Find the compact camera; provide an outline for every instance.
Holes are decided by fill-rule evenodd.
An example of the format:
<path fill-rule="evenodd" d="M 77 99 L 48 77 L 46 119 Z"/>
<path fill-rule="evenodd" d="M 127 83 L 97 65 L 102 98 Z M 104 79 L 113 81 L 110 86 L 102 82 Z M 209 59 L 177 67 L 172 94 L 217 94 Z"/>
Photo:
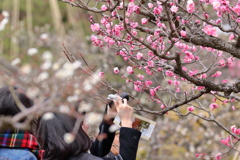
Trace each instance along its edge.
<path fill-rule="evenodd" d="M 113 100 L 118 100 L 117 96 L 118 98 L 118 95 L 113 94 L 109 94 L 107 98 L 107 100 L 111 101 L 108 103 L 110 107 L 111 108 L 113 104 Z M 129 96 L 126 92 L 122 92 L 119 96 L 123 99 L 127 99 L 127 102 L 129 100 Z"/>

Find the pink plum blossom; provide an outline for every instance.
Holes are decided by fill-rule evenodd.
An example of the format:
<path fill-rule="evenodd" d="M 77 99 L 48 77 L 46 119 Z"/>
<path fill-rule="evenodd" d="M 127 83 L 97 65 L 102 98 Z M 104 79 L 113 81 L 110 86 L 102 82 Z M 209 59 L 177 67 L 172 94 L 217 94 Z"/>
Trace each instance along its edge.
<path fill-rule="evenodd" d="M 97 23 L 93 23 L 95 24 L 91 24 L 91 28 L 93 32 L 101 30 L 100 29 L 100 25 Z"/>
<path fill-rule="evenodd" d="M 141 20 L 142 25 L 143 24 L 147 24 L 148 20 L 149 19 L 143 18 Z"/>
<path fill-rule="evenodd" d="M 134 72 L 132 67 L 130 66 L 127 67 L 127 71 L 129 74 L 133 74 Z"/>
<path fill-rule="evenodd" d="M 155 7 L 153 11 L 155 15 L 156 14 L 161 14 L 161 13 L 163 9 L 161 5 L 160 5 L 156 7 Z"/>
<path fill-rule="evenodd" d="M 195 9 L 195 2 L 194 4 L 193 0 L 188 0 L 187 3 L 187 10 L 189 13 L 193 13 Z"/>
<path fill-rule="evenodd" d="M 194 107 L 192 106 L 191 106 L 187 108 L 189 112 L 190 112 L 194 111 Z"/>
<path fill-rule="evenodd" d="M 180 31 L 180 33 L 182 37 L 186 37 L 187 33 L 186 35 L 186 31 L 182 31 L 184 30 Z"/>
<path fill-rule="evenodd" d="M 218 71 L 213 75 L 211 76 L 214 77 L 220 77 L 222 73 L 220 72 L 222 71 Z"/>
<path fill-rule="evenodd" d="M 99 72 L 99 76 L 102 78 L 104 78 L 104 72 Z"/>
<path fill-rule="evenodd" d="M 147 63 L 148 67 L 154 67 L 154 61 L 148 61 Z"/>
<path fill-rule="evenodd" d="M 226 63 L 224 59 L 223 59 L 219 61 L 218 64 L 218 65 L 222 67 L 226 66 Z"/>
<path fill-rule="evenodd" d="M 146 80 L 145 83 L 146 86 L 148 87 L 153 84 L 152 81 L 148 80 Z"/>
<path fill-rule="evenodd" d="M 216 36 L 217 35 L 216 32 L 217 34 L 217 29 L 211 25 L 208 25 L 204 27 L 203 31 L 208 35 Z"/>
<path fill-rule="evenodd" d="M 101 10 L 106 11 L 108 8 L 107 9 L 106 5 L 102 5 L 101 8 Z"/>
<path fill-rule="evenodd" d="M 231 110 L 236 110 L 236 107 L 234 106 L 230 107 L 233 109 Z"/>
<path fill-rule="evenodd" d="M 215 156 L 215 158 L 216 160 L 220 160 L 222 157 L 221 156 L 222 154 L 221 153 L 217 153 Z"/>
<path fill-rule="evenodd" d="M 148 3 L 148 6 L 150 9 L 153 8 L 154 5 L 152 3 Z"/>
<path fill-rule="evenodd" d="M 137 77 L 141 80 L 145 79 L 144 78 L 144 76 L 140 74 L 138 74 Z"/>
<path fill-rule="evenodd" d="M 229 37 L 229 40 L 233 40 L 235 37 L 233 33 L 231 33 Z"/>
<path fill-rule="evenodd" d="M 171 12 L 176 13 L 178 11 L 178 7 L 174 6 L 173 6 L 170 8 Z"/>
<path fill-rule="evenodd" d="M 168 71 L 165 72 L 167 76 L 172 77 L 173 77 L 174 74 L 173 71 L 166 70 Z"/>
<path fill-rule="evenodd" d="M 211 103 L 210 105 L 210 109 L 214 110 L 214 109 L 218 108 L 218 104 L 214 103 Z"/>
<path fill-rule="evenodd" d="M 150 93 L 153 97 L 154 95 L 155 97 L 156 93 L 154 89 L 150 89 Z"/>
<path fill-rule="evenodd" d="M 119 68 L 117 67 L 114 68 L 114 73 L 117 74 L 119 73 Z"/>
<path fill-rule="evenodd" d="M 140 60 L 143 58 L 143 54 L 139 52 L 137 54 L 137 59 Z"/>

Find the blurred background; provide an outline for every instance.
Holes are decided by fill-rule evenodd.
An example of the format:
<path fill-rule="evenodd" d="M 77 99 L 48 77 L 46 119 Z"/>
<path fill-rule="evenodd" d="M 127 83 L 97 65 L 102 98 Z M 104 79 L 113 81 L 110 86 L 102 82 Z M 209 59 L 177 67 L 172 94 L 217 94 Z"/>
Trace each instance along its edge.
<path fill-rule="evenodd" d="M 121 68 L 126 64 L 108 51 L 92 46 L 90 37 L 92 33 L 90 28 L 89 13 L 56 0 L 0 0 L 0 72 L 14 77 L 16 67 L 23 76 L 19 78 L 29 89 L 29 94 L 33 99 L 41 98 L 40 94 L 45 93 L 46 96 L 52 90 L 58 91 L 66 89 L 68 87 L 67 94 L 71 95 L 74 92 L 80 93 L 80 90 L 70 90 L 69 86 L 61 86 L 61 81 L 57 81 L 53 73 L 59 66 L 63 66 L 68 61 L 63 52 L 64 46 L 77 57 L 84 56 L 89 65 L 96 73 L 103 71 L 108 79 L 112 86 L 121 91 L 125 91 L 134 95 L 136 94 L 131 85 L 126 85 L 125 80 L 118 76 L 115 76 L 111 70 L 115 67 Z M 157 125 L 151 138 L 149 141 L 141 140 L 138 153 L 138 160 L 186 160 L 196 159 L 195 153 L 205 153 L 210 155 L 214 155 L 220 152 L 223 153 L 229 149 L 218 141 L 225 138 L 226 134 L 213 124 L 201 120 L 196 117 L 190 116 L 182 117 L 172 112 L 162 116 L 138 112 L 138 114 L 143 115 L 157 122 Z M 101 95 L 100 99 L 91 95 L 92 91 L 87 94 L 81 94 L 81 99 L 80 108 L 84 108 L 89 111 L 90 123 L 94 128 L 96 124 L 100 123 L 105 105 L 103 99 L 112 92 L 106 89 L 98 88 L 98 95 Z M 238 120 L 238 106 L 234 102 L 230 104 L 235 106 L 237 111 L 232 111 L 229 104 L 222 104 L 225 108 L 215 115 L 221 119 L 223 124 L 235 124 Z M 93 84 L 92 79 L 88 79 L 82 75 L 77 81 L 63 81 L 67 84 L 78 84 L 73 86 L 80 89 L 81 83 L 89 87 L 89 83 Z M 157 110 L 161 107 L 143 98 L 141 103 L 147 108 L 151 110 Z M 237 160 L 239 153 L 233 150 L 225 155 L 223 159 L 232 159 Z M 203 104 L 207 104 L 211 101 L 213 97 L 202 100 Z M 66 72 L 57 74 L 60 77 L 67 73 Z M 181 108 L 182 112 L 187 112 L 187 108 Z M 60 84 L 56 89 L 52 84 Z M 64 104 L 61 109 L 66 109 Z M 3 62 L 9 62 L 10 66 Z M 136 103 L 133 99 L 130 103 Z M 221 100 L 216 103 L 221 104 Z"/>

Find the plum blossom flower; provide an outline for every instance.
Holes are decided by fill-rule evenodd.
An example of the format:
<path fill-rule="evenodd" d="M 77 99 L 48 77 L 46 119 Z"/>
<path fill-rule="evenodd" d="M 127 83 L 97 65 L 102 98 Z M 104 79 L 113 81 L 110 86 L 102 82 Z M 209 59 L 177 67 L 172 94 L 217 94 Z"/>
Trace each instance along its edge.
<path fill-rule="evenodd" d="M 219 61 L 218 64 L 218 65 L 223 67 L 226 66 L 226 63 L 224 59 L 223 59 Z"/>
<path fill-rule="evenodd" d="M 178 7 L 176 7 L 175 5 L 170 8 L 171 12 L 176 13 L 178 11 Z"/>
<path fill-rule="evenodd" d="M 214 77 L 220 77 L 222 73 L 220 72 L 222 71 L 218 71 L 213 75 L 211 76 Z"/>
<path fill-rule="evenodd" d="M 152 81 L 148 80 L 146 80 L 145 83 L 146 86 L 148 87 L 153 84 Z"/>
<path fill-rule="evenodd" d="M 172 77 L 173 77 L 174 74 L 173 71 L 166 70 L 168 71 L 165 72 L 167 76 Z"/>
<path fill-rule="evenodd" d="M 212 0 L 212 5 L 215 10 L 217 10 L 221 5 L 219 1 L 220 0 L 214 0 L 213 2 Z"/>
<path fill-rule="evenodd" d="M 233 10 L 235 12 L 239 15 L 240 15 L 240 5 L 238 5 L 234 7 Z"/>
<path fill-rule="evenodd" d="M 153 8 L 154 5 L 152 3 L 148 3 L 148 6 L 149 8 Z"/>
<path fill-rule="evenodd" d="M 102 78 L 104 78 L 104 72 L 99 72 L 99 76 Z"/>
<path fill-rule="evenodd" d="M 91 24 L 91 28 L 93 32 L 101 30 L 100 29 L 100 25 L 97 23 L 93 23 L 95 24 Z"/>
<path fill-rule="evenodd" d="M 215 158 L 216 160 L 220 160 L 222 157 L 221 156 L 222 154 L 221 153 L 217 153 L 215 156 Z"/>
<path fill-rule="evenodd" d="M 186 31 L 182 31 L 184 30 L 180 31 L 180 33 L 182 37 L 186 37 Z"/>
<path fill-rule="evenodd" d="M 193 0 L 188 0 L 187 5 L 187 10 L 189 13 L 193 13 L 195 8 L 195 2 L 194 4 Z"/>
<path fill-rule="evenodd" d="M 154 96 L 156 95 L 156 91 L 154 89 L 150 89 L 150 93 L 153 97 Z"/>
<path fill-rule="evenodd" d="M 119 68 L 117 67 L 114 68 L 114 73 L 117 74 L 119 73 Z"/>
<path fill-rule="evenodd" d="M 34 48 L 29 48 L 28 51 L 28 55 L 31 56 L 32 56 L 38 53 L 38 49 Z"/>
<path fill-rule="evenodd" d="M 140 74 L 138 74 L 137 77 L 141 80 L 145 79 L 144 78 L 144 76 Z"/>
<path fill-rule="evenodd" d="M 210 109 L 214 110 L 214 109 L 218 108 L 218 104 L 214 103 L 211 103 L 210 105 Z"/>
<path fill-rule="evenodd" d="M 143 58 L 143 54 L 139 52 L 137 54 L 137 59 L 140 60 Z"/>
<path fill-rule="evenodd" d="M 194 111 L 194 107 L 192 106 L 191 106 L 187 108 L 189 112 L 190 112 Z"/>
<path fill-rule="evenodd" d="M 203 31 L 208 35 L 216 36 L 217 35 L 216 32 L 217 34 L 217 29 L 211 25 L 208 25 L 204 27 Z"/>
<path fill-rule="evenodd" d="M 130 66 L 127 67 L 127 71 L 129 74 L 133 74 L 134 72 L 132 67 Z"/>
<path fill-rule="evenodd" d="M 148 67 L 154 67 L 154 61 L 148 61 L 147 63 Z"/>
<path fill-rule="evenodd" d="M 153 11 L 155 15 L 156 14 L 161 14 L 161 13 L 163 9 L 161 5 L 160 5 L 156 7 L 155 7 Z"/>
<path fill-rule="evenodd" d="M 233 40 L 235 37 L 233 33 L 231 33 L 229 37 L 229 40 Z"/>
<path fill-rule="evenodd" d="M 102 5 L 101 8 L 101 10 L 106 11 L 108 8 L 107 9 L 106 5 Z"/>
<path fill-rule="evenodd" d="M 143 24 L 147 24 L 148 20 L 149 19 L 143 18 L 141 20 L 142 25 Z"/>

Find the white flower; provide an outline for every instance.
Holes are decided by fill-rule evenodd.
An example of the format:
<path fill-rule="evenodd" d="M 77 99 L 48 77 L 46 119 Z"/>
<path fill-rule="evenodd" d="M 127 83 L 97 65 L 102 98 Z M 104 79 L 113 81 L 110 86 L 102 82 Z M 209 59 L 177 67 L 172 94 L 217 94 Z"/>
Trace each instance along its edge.
<path fill-rule="evenodd" d="M 43 70 L 47 70 L 50 69 L 50 68 L 52 65 L 51 61 L 45 61 L 41 66 L 42 71 Z"/>
<path fill-rule="evenodd" d="M 49 38 L 49 35 L 46 33 L 44 33 L 40 35 L 40 38 L 43 40 L 45 40 Z"/>
<path fill-rule="evenodd" d="M 64 134 L 64 138 L 63 136 L 65 142 L 69 144 L 73 142 L 75 140 L 75 136 L 74 135 L 70 133 L 68 133 Z"/>
<path fill-rule="evenodd" d="M 38 81 L 42 81 L 46 80 L 49 76 L 48 72 L 44 72 L 40 73 L 37 79 Z"/>
<path fill-rule="evenodd" d="M 44 114 L 42 118 L 44 120 L 49 120 L 53 118 L 54 118 L 54 114 L 52 112 L 48 112 Z"/>
<path fill-rule="evenodd" d="M 78 96 L 76 95 L 72 95 L 74 96 L 68 96 L 67 99 L 68 102 L 76 102 L 78 100 Z"/>
<path fill-rule="evenodd" d="M 51 61 L 53 57 L 52 53 L 49 51 L 45 51 L 42 55 L 42 59 L 45 61 Z"/>
<path fill-rule="evenodd" d="M 70 110 L 68 106 L 66 105 L 62 105 L 59 107 L 59 111 L 63 113 L 68 113 Z"/>
<path fill-rule="evenodd" d="M 21 61 L 21 59 L 19 58 L 14 59 L 11 63 L 11 65 L 15 66 L 19 64 Z"/>
<path fill-rule="evenodd" d="M 103 118 L 103 115 L 99 113 L 97 113 L 91 112 L 87 114 L 86 119 L 87 124 L 92 125 L 99 125 L 101 122 Z"/>
<path fill-rule="evenodd" d="M 92 107 L 91 103 L 87 103 L 84 101 L 83 100 L 80 104 L 80 105 L 78 109 L 79 114 L 80 113 L 87 112 L 91 111 Z"/>
<path fill-rule="evenodd" d="M 34 48 L 29 48 L 28 51 L 27 51 L 29 56 L 32 56 L 38 53 L 38 49 Z"/>
<path fill-rule="evenodd" d="M 32 88 L 28 88 L 27 93 L 28 97 L 31 98 L 36 98 L 36 97 L 40 92 L 39 88 L 35 87 L 30 87 Z"/>
<path fill-rule="evenodd" d="M 21 70 L 23 74 L 29 74 L 31 71 L 31 65 L 29 64 L 25 64 L 22 68 L 21 66 Z"/>

